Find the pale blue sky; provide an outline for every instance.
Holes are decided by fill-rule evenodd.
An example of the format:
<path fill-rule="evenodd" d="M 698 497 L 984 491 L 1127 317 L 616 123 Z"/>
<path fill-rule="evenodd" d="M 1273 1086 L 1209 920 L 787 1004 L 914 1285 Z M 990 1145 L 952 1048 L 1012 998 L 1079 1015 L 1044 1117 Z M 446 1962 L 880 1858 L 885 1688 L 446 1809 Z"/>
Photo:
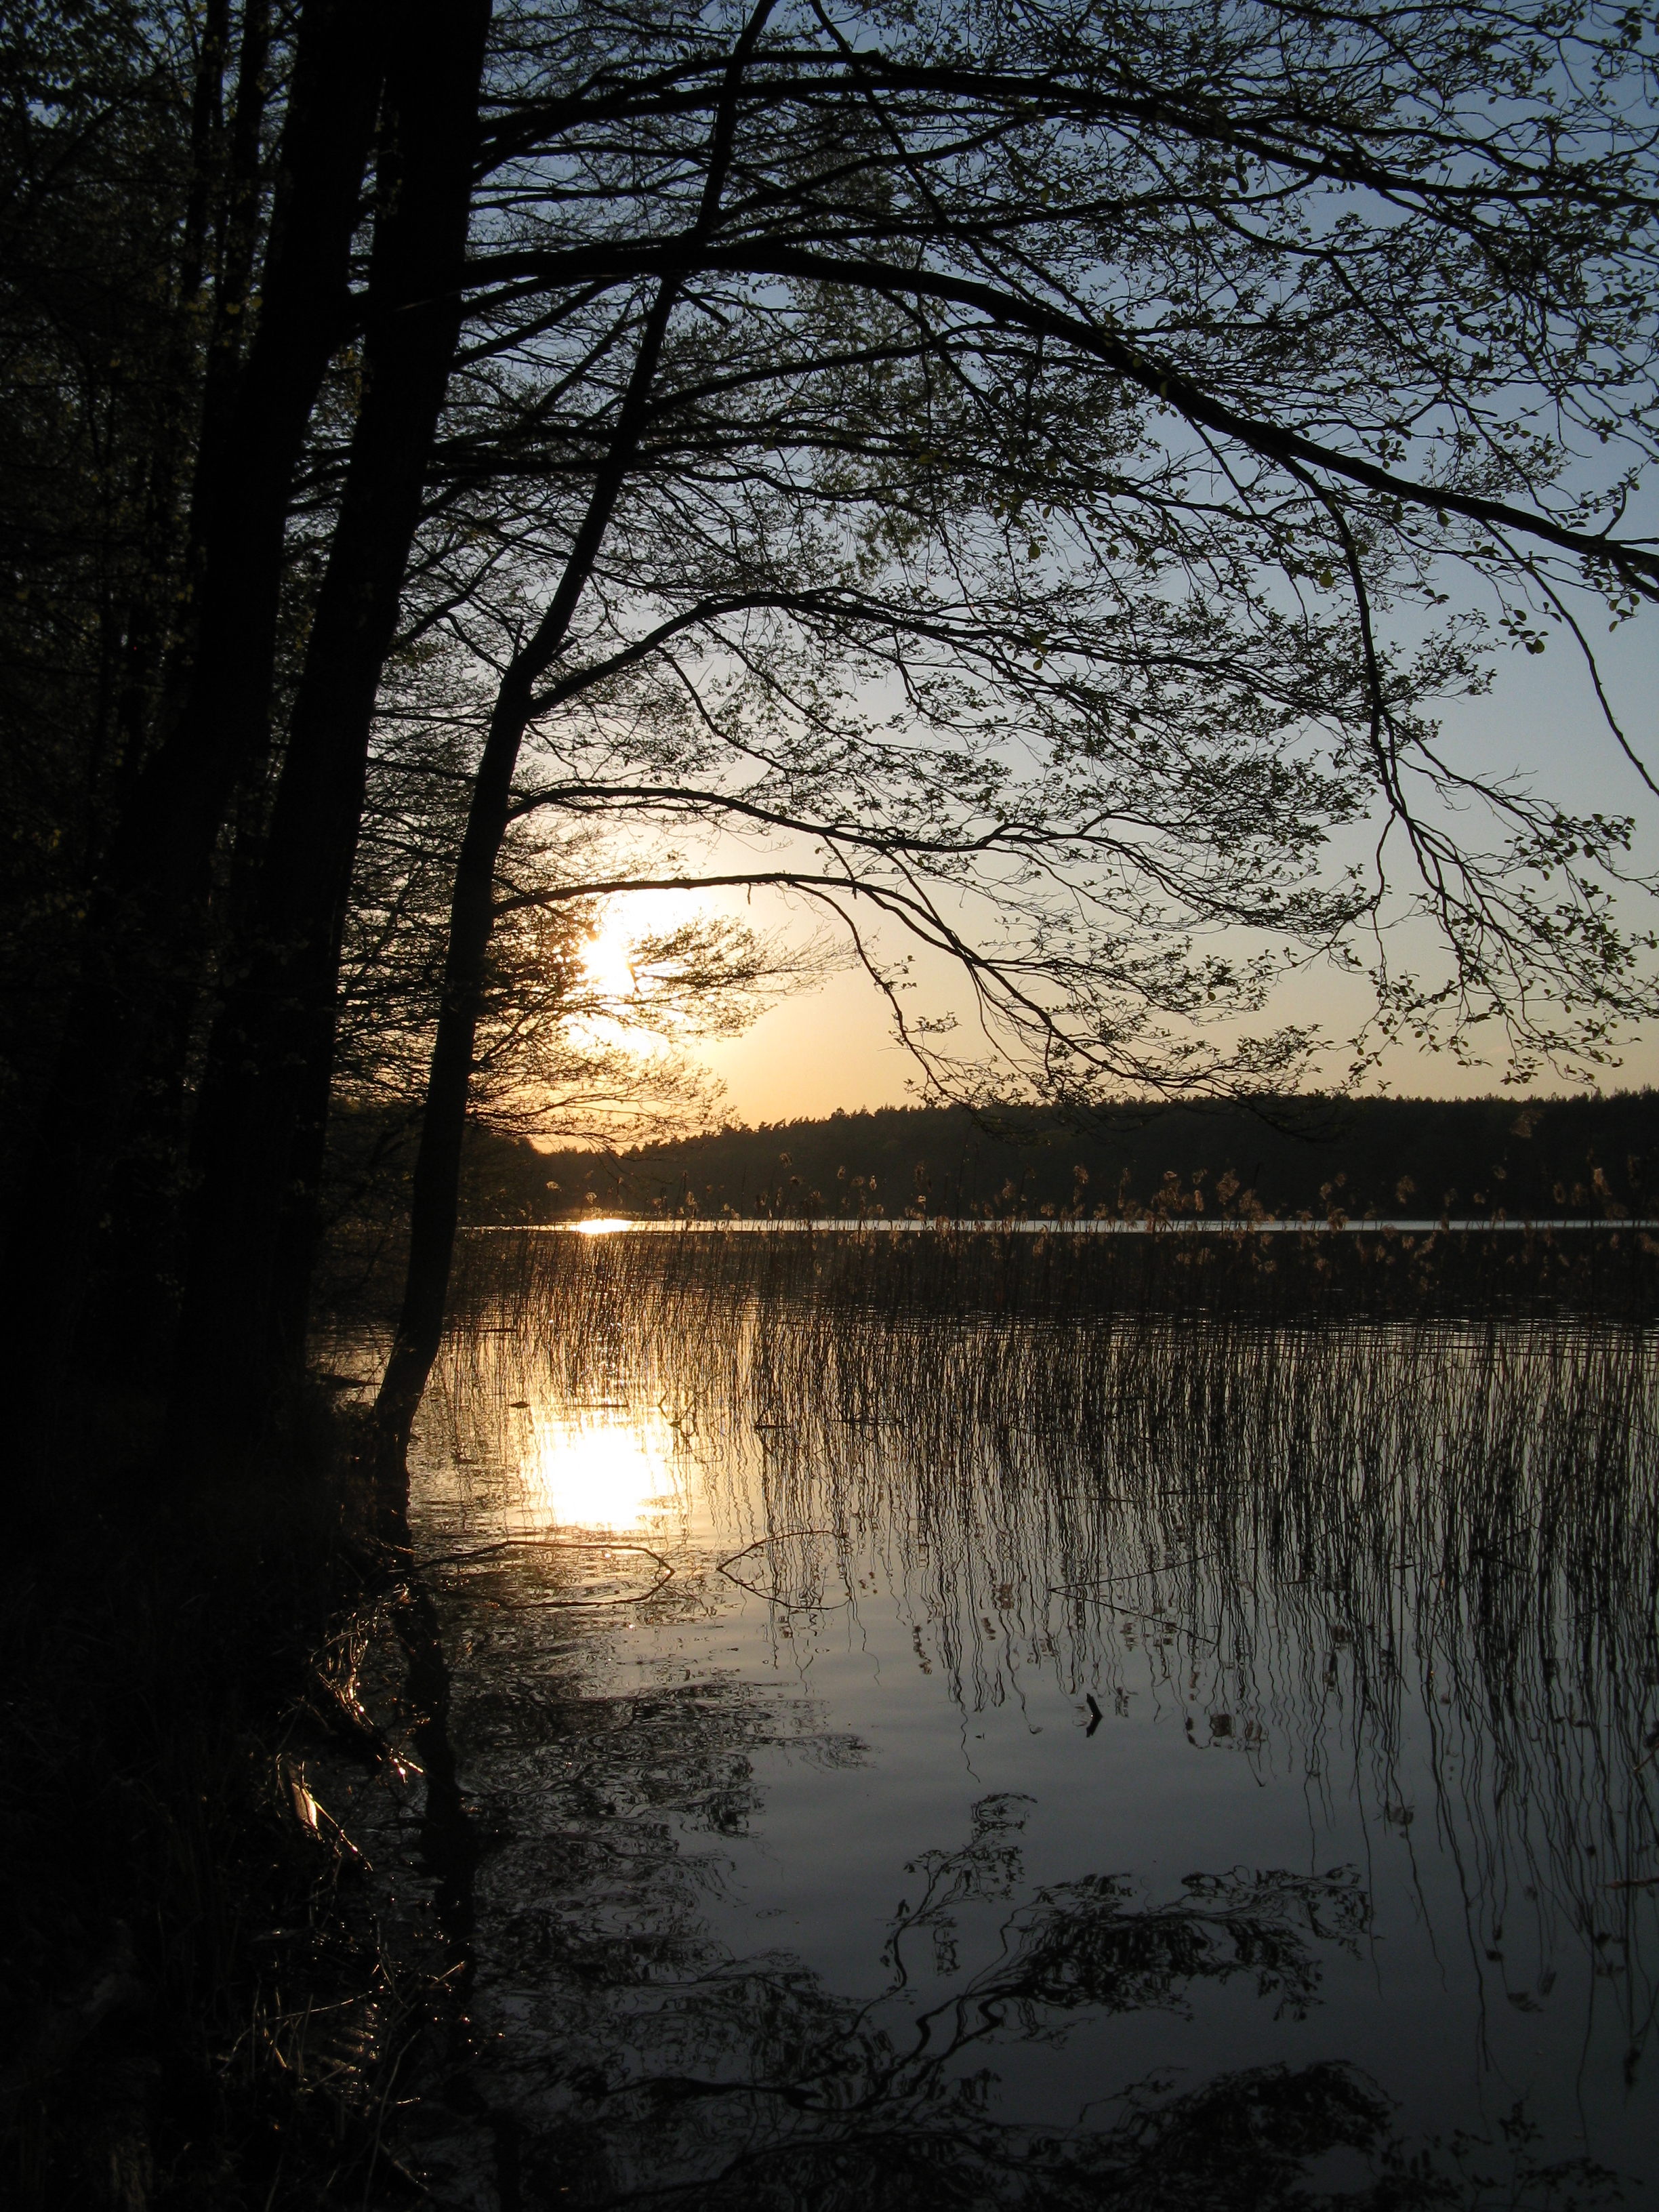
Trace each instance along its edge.
<path fill-rule="evenodd" d="M 1443 716 L 1446 737 L 1490 770 L 1521 769 L 1574 811 L 1625 812 L 1637 817 L 1640 862 L 1659 871 L 1659 804 L 1644 788 L 1601 721 L 1576 647 L 1559 631 L 1541 657 L 1503 651 L 1492 693 L 1484 700 L 1455 702 Z M 705 1048 L 701 1056 L 726 1085 L 728 1111 L 751 1123 L 904 1102 L 914 1064 L 894 1041 L 884 1006 L 861 973 L 844 972 L 773 1009 L 743 1038 Z M 1659 779 L 1659 612 L 1650 612 L 1609 638 L 1600 622 L 1604 681 L 1628 738 Z M 1390 1053 L 1382 1073 L 1395 1094 L 1452 1095 L 1498 1089 L 1503 1066 L 1466 1071 L 1449 1060 L 1398 1048 Z M 1363 988 L 1322 971 L 1285 985 L 1280 1008 L 1285 1018 L 1316 1019 L 1338 1038 L 1350 1032 L 1364 1012 Z M 1602 1088 L 1659 1085 L 1659 1032 L 1632 1038 L 1619 1067 L 1602 1075 Z M 917 1008 L 964 1004 L 959 984 L 943 963 L 918 969 Z M 757 923 L 790 921 L 787 911 L 758 896 L 747 913 Z M 1532 1087 L 1540 1092 L 1584 1086 L 1546 1073 Z M 1333 1073 L 1346 1061 L 1333 1054 Z M 797 914 L 793 927 L 811 927 Z"/>

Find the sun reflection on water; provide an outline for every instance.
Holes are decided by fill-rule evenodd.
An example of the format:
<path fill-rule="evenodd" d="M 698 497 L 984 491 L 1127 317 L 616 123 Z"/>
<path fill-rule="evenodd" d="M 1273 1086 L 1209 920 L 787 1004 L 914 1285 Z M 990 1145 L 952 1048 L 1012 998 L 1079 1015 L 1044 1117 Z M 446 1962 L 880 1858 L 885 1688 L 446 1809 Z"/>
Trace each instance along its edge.
<path fill-rule="evenodd" d="M 592 1413 L 539 1421 L 521 1466 L 530 1507 L 552 1527 L 622 1532 L 685 1520 L 690 1509 L 689 1471 L 677 1462 L 677 1437 L 663 1416 L 653 1412 L 623 1413 Z"/>

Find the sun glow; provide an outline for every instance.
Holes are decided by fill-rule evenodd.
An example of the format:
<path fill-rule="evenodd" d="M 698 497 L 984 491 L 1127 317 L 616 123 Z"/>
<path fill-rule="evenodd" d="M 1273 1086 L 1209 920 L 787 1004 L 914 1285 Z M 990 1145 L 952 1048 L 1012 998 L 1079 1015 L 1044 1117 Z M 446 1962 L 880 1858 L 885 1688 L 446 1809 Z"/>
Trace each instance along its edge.
<path fill-rule="evenodd" d="M 687 1505 L 684 1470 L 676 1464 L 676 1437 L 662 1417 L 648 1414 L 624 1419 L 559 1419 L 539 1427 L 523 1469 L 533 1503 L 547 1511 L 552 1528 L 625 1531 L 658 1525 L 666 1519 L 683 1517 Z"/>
<path fill-rule="evenodd" d="M 583 951 L 581 964 L 585 981 L 596 996 L 612 1002 L 630 999 L 636 994 L 637 981 L 631 962 L 633 945 L 623 931 L 613 925 L 605 927 L 588 939 Z"/>

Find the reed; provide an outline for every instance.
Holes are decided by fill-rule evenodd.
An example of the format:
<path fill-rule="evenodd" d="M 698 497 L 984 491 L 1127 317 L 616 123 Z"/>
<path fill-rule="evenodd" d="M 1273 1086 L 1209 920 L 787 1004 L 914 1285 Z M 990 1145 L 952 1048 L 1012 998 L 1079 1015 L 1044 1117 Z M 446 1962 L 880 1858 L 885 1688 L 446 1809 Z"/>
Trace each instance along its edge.
<path fill-rule="evenodd" d="M 1659 1824 L 1659 1354 L 1647 1329 L 1560 1301 L 1372 1316 L 1333 1304 L 1127 1297 L 1119 1280 L 1092 1298 L 1070 1255 L 1014 1254 L 1017 1282 L 988 1241 L 958 1253 L 910 1239 L 525 1236 L 471 1240 L 427 1418 L 463 1459 L 514 1465 L 526 1404 L 653 1410 L 669 1423 L 780 1628 L 856 1596 L 873 1553 L 965 1711 L 1011 1698 L 1038 1671 L 1101 1706 L 1151 1680 L 1207 1739 L 1313 1785 L 1358 1767 L 1377 1824 L 1436 1829 L 1461 1855 L 1473 1942 L 1496 1953 L 1519 1899 L 1600 1960 L 1636 2064 L 1659 2004 L 1646 1924 Z M 1093 1891 L 1033 1906 L 1011 1922 L 1001 1978 L 957 1990 L 915 2062 L 836 2011 L 826 1992 L 769 1982 L 763 2005 L 799 2011 L 794 2059 L 773 2063 L 757 2021 L 752 2094 L 776 2102 L 767 2155 L 823 2172 L 833 2147 L 884 2129 L 924 2163 L 938 2148 L 927 2116 L 972 2022 L 1024 2004 L 1039 2025 L 1083 1996 L 1060 1994 L 1066 1960 L 1106 2002 L 1139 1946 L 1181 1943 L 1191 1973 L 1226 1972 L 1234 1955 L 1281 1956 L 1287 1994 L 1304 1970 L 1267 1896 L 1189 1899 L 1178 1932 Z M 1050 2202 L 1122 2186 L 1136 2121 L 1044 2171 Z M 981 2129 L 967 2197 L 1025 2202 L 1005 2170 L 1010 2142 Z M 975 1844 L 960 1865 L 942 1859 L 911 1919 L 918 1934 L 974 1875 Z M 812 2132 L 776 2116 L 816 2097 L 814 2066 L 843 2099 Z M 1365 1905 L 1338 1887 L 1294 1905 L 1339 1929 Z M 1474 2203 L 1449 2171 L 1388 2203 Z M 738 2002 L 711 1965 L 696 1978 L 696 2003 Z M 1329 2122 L 1340 2135 L 1347 2087 L 1332 2078 Z"/>
<path fill-rule="evenodd" d="M 1208 1654 L 1189 1698 L 1273 1755 L 1318 1766 L 1329 1747 L 1306 1739 L 1340 1668 L 1387 1803 L 1407 1700 L 1458 1737 L 1461 1797 L 1502 1806 L 1508 1827 L 1484 1837 L 1494 1894 L 1542 1848 L 1589 1923 L 1607 1923 L 1610 1881 L 1649 1869 L 1659 1769 L 1659 1356 L 1649 1331 L 1572 1315 L 1387 1323 L 1187 1317 L 1158 1310 L 942 1312 L 915 1297 L 901 1248 L 862 1255 L 856 1300 L 805 1273 L 800 1254 L 661 1249 L 653 1239 L 526 1237 L 515 1249 L 494 1238 L 434 1378 L 441 1412 L 469 1459 L 512 1460 L 514 1400 L 625 1398 L 719 1433 L 726 1443 L 734 1528 L 763 1543 L 774 1587 L 803 1591 L 847 1580 L 860 1532 L 878 1530 L 947 1661 L 953 1693 L 971 1708 L 1007 1694 L 1021 1665 L 1053 1665 L 1070 1686 L 1109 1698 L 1141 1645 Z M 809 1544 L 778 1531 L 839 1530 Z M 895 1262 L 880 1297 L 875 1262 Z"/>

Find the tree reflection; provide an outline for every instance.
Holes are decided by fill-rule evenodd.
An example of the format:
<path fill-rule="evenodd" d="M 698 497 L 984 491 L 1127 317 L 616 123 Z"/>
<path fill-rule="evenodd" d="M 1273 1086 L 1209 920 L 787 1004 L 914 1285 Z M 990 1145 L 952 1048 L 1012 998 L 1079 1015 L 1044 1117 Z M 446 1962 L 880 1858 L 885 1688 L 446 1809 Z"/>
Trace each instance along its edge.
<path fill-rule="evenodd" d="M 855 2005 L 786 1960 L 730 1962 L 677 1984 L 648 2009 L 629 2002 L 607 1964 L 572 1977 L 586 1993 L 544 2062 L 562 2091 L 528 2125 L 522 2167 L 526 2195 L 536 2203 L 805 2208 L 1126 2206 L 1158 2212 L 1219 2207 L 1422 2208 L 1486 2202 L 1466 2144 L 1408 2158 L 1393 2135 L 1391 2105 L 1356 2069 L 1334 2062 L 1247 2068 L 1179 2091 L 1166 2078 L 1109 2085 L 1071 2128 L 1012 2124 L 995 2112 L 998 2053 L 1010 2044 L 1058 2039 L 1079 2013 L 1182 2007 L 1199 1984 L 1241 1978 L 1278 2009 L 1302 2010 L 1317 1994 L 1322 1951 L 1355 1947 L 1365 1926 L 1368 1899 L 1352 1869 L 1311 1879 L 1282 1873 L 1189 1876 L 1176 1903 L 1139 1905 L 1127 1880 L 1091 1878 L 1021 1897 L 1023 1800 L 982 1800 L 967 1844 L 913 1862 L 921 1893 L 894 1917 L 885 1951 L 890 1981 L 879 1997 Z M 925 2004 L 906 2006 L 908 1951 L 925 1942 L 933 1978 L 953 1974 L 957 1914 L 991 1900 L 1007 1905 L 998 1960 Z M 1537 2171 L 1508 2159 L 1504 2203 L 1541 2205 L 1598 2201 L 1599 2177 L 1587 2164 Z M 1345 2152 L 1349 2169 L 1340 2185 L 1322 2185 L 1317 2169 Z"/>

